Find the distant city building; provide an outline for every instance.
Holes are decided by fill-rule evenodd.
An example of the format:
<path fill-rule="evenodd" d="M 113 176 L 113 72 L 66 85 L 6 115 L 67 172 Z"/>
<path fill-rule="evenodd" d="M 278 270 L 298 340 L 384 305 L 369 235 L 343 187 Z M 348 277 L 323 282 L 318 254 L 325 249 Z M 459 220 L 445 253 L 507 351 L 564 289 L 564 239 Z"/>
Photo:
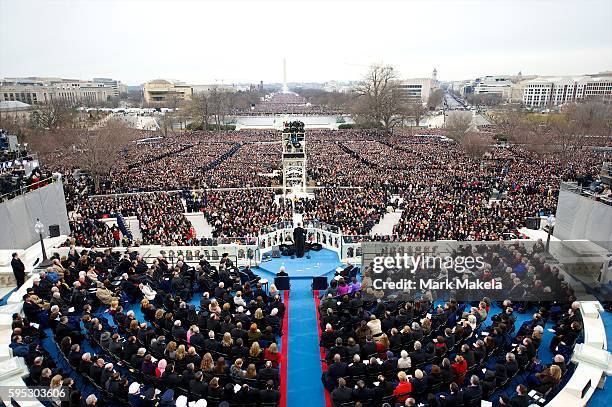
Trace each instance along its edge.
<path fill-rule="evenodd" d="M 511 97 L 513 83 L 510 77 L 504 76 L 485 76 L 485 77 L 480 79 L 480 80 L 473 88 L 473 92 L 475 95 L 490 94 L 494 94 L 499 95 L 502 100 L 507 100 Z"/>
<path fill-rule="evenodd" d="M 525 106 L 534 107 L 558 106 L 566 103 L 577 102 L 594 99 L 598 99 L 606 101 L 612 101 L 612 76 L 581 76 L 577 77 L 539 77 L 524 82 L 522 101 Z"/>
<path fill-rule="evenodd" d="M 0 101 L 18 101 L 33 105 L 48 103 L 54 100 L 64 101 L 73 104 L 94 104 L 107 102 L 115 95 L 116 91 L 105 83 L 72 79 L 53 78 L 29 77 L 27 78 L 3 78 L 0 84 Z"/>
<path fill-rule="evenodd" d="M 472 80 L 453 81 L 447 84 L 450 89 L 464 97 L 474 94 L 498 94 L 504 102 L 518 103 L 522 102 L 523 94 L 523 90 L 525 86 L 525 80 L 536 78 L 536 76 L 525 77 L 520 72 L 516 75 L 492 75 L 476 78 Z"/>
<path fill-rule="evenodd" d="M 193 92 L 192 86 L 179 82 L 172 82 L 162 79 L 158 79 L 145 83 L 144 88 L 144 99 L 146 103 L 161 103 L 170 101 L 175 98 L 179 100 L 190 100 Z"/>
<path fill-rule="evenodd" d="M 322 89 L 328 92 L 337 92 L 344 93 L 352 91 L 354 88 L 354 84 L 350 82 L 331 81 L 325 82 Z"/>
<path fill-rule="evenodd" d="M 464 96 L 469 93 L 473 93 L 473 90 L 472 81 L 466 80 L 462 80 L 464 81 L 455 81 L 447 82 L 447 88 L 455 92 L 456 92 L 462 96 Z M 466 88 L 470 88 L 469 91 L 465 91 L 468 89 Z"/>
<path fill-rule="evenodd" d="M 29 119 L 30 114 L 32 109 L 30 105 L 19 101 L 0 101 L 0 123 L 25 124 Z"/>
<path fill-rule="evenodd" d="M 409 103 L 425 103 L 431 94 L 437 87 L 437 81 L 432 78 L 415 78 L 411 79 L 405 79 L 398 81 L 398 87 L 401 93 L 402 100 Z"/>
<path fill-rule="evenodd" d="M 109 78 L 93 78 L 93 83 L 102 83 L 106 86 L 112 89 L 112 97 L 118 98 L 124 95 L 127 95 L 128 91 L 127 85 L 124 84 L 117 80 Z"/>

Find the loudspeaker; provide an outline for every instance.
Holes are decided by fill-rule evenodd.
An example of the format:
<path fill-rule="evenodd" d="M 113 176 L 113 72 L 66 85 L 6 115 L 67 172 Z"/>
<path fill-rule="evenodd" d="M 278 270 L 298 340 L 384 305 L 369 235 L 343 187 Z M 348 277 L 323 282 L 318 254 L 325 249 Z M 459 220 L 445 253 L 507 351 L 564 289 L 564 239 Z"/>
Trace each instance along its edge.
<path fill-rule="evenodd" d="M 277 246 L 273 246 L 272 249 L 272 255 L 271 253 L 272 258 L 279 258 L 281 257 L 281 253 L 279 247 Z"/>
<path fill-rule="evenodd" d="M 291 245 L 281 244 L 279 248 L 282 256 L 293 256 L 295 253 L 295 249 L 293 245 Z"/>
<path fill-rule="evenodd" d="M 526 227 L 529 229 L 535 230 L 539 230 L 540 228 L 540 218 L 538 217 L 529 217 L 527 218 L 526 219 Z"/>
<path fill-rule="evenodd" d="M 319 276 L 321 277 L 315 277 L 313 278 L 312 287 L 313 290 L 326 290 L 328 287 L 327 277 L 323 276 Z"/>
<path fill-rule="evenodd" d="M 59 237 L 60 235 L 60 229 L 59 225 L 55 224 L 56 225 L 49 225 L 49 237 Z"/>
<path fill-rule="evenodd" d="M 290 290 L 290 281 L 288 276 L 283 276 L 279 277 L 275 277 L 274 282 L 275 285 L 278 290 Z"/>

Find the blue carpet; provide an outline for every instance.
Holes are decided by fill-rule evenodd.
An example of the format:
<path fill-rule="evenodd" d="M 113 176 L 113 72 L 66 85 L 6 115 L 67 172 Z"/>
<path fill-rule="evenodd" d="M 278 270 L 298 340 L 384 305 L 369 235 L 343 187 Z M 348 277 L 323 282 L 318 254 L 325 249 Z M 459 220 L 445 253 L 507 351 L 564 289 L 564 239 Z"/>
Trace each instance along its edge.
<path fill-rule="evenodd" d="M 318 252 L 311 252 L 311 259 L 283 257 L 260 264 L 260 268 L 255 272 L 270 279 L 283 265 L 291 278 L 291 287 L 288 323 L 288 333 L 287 406 L 325 406 L 324 389 L 320 378 L 322 373 L 321 367 L 315 304 L 311 288 L 311 277 L 332 273 L 335 268 L 341 265 L 337 253 L 333 251 L 324 249 Z"/>
<path fill-rule="evenodd" d="M 0 300 L 0 306 L 6 305 L 8 300 L 12 293 L 16 291 L 17 288 L 13 288 L 12 290 L 3 296 Z"/>
<path fill-rule="evenodd" d="M 298 277 L 311 278 L 314 276 L 320 276 L 326 274 L 340 265 L 338 254 L 334 251 L 326 249 L 317 252 L 313 251 L 309 252 L 311 258 L 293 258 L 286 256 L 279 258 L 274 258 L 271 260 L 260 264 L 260 268 L 266 269 L 268 272 L 277 273 L 281 266 L 285 266 L 286 270 L 290 277 Z"/>
<path fill-rule="evenodd" d="M 299 279 L 293 281 L 290 300 L 288 352 L 287 406 L 324 406 L 325 402 L 323 385 L 320 379 L 322 372 L 321 367 L 318 334 L 316 319 L 316 310 L 309 280 Z"/>

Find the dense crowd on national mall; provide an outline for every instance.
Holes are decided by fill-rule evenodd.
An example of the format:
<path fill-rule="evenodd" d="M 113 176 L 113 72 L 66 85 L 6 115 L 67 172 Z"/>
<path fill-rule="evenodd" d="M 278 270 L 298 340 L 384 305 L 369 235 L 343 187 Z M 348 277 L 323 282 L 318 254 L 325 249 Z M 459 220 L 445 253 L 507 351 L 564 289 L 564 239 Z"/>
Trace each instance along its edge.
<path fill-rule="evenodd" d="M 278 222 L 292 219 L 292 210 L 299 208 L 305 220 L 319 221 L 339 228 L 343 235 L 367 236 L 386 212 L 399 209 L 403 213 L 391 236 L 375 236 L 376 239 L 410 241 L 447 239 L 458 240 L 497 240 L 519 236 L 517 230 L 525 224 L 528 217 L 547 215 L 555 210 L 560 180 L 593 180 L 599 173 L 604 156 L 586 148 L 568 165 L 555 153 L 539 153 L 516 146 L 491 148 L 481 160 L 470 157 L 459 144 L 435 137 L 422 137 L 429 132 L 421 130 L 418 136 L 409 133 L 387 136 L 375 131 L 347 130 L 343 131 L 309 131 L 306 143 L 308 182 L 314 189 L 314 199 L 290 202 L 275 199 L 282 184 L 281 148 L 277 133 L 269 131 L 208 132 L 187 132 L 133 144 L 122 153 L 122 158 L 109 176 L 100 183 L 97 191 L 88 175 L 73 177 L 79 158 L 75 151 L 62 151 L 41 159 L 43 169 L 62 173 L 72 229 L 71 244 L 83 247 L 116 245 L 124 240 L 123 235 L 99 220 L 119 214 L 138 217 L 144 235 L 137 244 L 194 245 L 202 243 L 183 213 L 201 211 L 213 229 L 213 237 L 254 237 L 267 231 Z"/>

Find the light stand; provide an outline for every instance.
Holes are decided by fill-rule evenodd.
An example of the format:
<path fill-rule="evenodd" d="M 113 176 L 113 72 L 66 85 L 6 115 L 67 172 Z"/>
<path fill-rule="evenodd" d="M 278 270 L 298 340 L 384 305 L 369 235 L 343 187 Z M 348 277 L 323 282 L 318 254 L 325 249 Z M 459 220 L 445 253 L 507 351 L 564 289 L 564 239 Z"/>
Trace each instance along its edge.
<path fill-rule="evenodd" d="M 45 230 L 45 227 L 43 223 L 37 218 L 36 225 L 35 223 L 34 228 L 35 232 L 39 234 L 40 243 L 43 257 L 42 262 L 37 265 L 38 268 L 44 268 L 49 267 L 52 263 L 48 258 L 46 252 L 46 251 L 43 240 L 43 234 Z"/>
<path fill-rule="evenodd" d="M 551 213 L 547 218 L 546 220 L 547 224 L 547 232 L 546 251 L 547 255 L 550 255 L 550 250 L 549 252 L 551 234 L 553 230 L 556 220 L 555 216 Z"/>

